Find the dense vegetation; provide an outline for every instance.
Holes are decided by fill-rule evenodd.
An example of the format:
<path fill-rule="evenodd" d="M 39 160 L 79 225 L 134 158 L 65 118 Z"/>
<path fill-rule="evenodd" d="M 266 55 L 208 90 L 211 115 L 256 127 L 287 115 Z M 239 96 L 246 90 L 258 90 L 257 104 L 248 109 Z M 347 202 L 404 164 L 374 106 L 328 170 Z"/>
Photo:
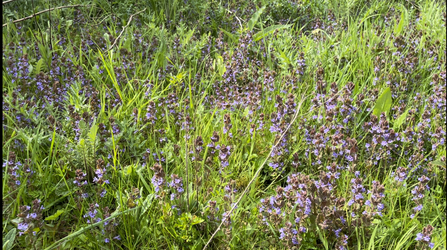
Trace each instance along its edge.
<path fill-rule="evenodd" d="M 444 1 L 292 0 L 216 1 L 184 0 L 144 1 L 68 0 L 62 1 L 14 0 L 3 3 L 3 114 L 2 118 L 3 172 L 3 249 L 204 249 L 312 249 L 446 249 L 446 169 L 445 165 L 446 97 L 446 6 Z M 67 5 L 76 5 L 44 12 L 39 11 Z"/>

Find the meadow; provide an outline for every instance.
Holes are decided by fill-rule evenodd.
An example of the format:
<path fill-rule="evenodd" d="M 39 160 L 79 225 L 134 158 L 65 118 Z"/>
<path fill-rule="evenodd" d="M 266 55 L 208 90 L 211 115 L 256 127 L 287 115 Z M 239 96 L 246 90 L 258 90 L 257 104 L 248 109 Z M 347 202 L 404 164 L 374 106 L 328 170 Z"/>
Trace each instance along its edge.
<path fill-rule="evenodd" d="M 3 249 L 326 249 L 446 249 L 446 33 L 446 5 L 444 1 L 422 0 L 397 1 L 361 0 L 255 0 L 251 1 L 215 0 L 114 1 L 110 0 L 8 0 L 3 2 L 2 167 L 2 229 Z"/>

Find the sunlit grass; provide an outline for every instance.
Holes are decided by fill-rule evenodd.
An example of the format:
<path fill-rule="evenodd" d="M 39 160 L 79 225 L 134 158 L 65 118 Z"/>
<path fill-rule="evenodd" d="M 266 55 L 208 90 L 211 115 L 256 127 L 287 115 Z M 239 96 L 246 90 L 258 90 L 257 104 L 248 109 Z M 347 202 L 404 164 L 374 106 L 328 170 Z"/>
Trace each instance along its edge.
<path fill-rule="evenodd" d="M 130 1 L 110 2 L 65 1 L 64 5 L 91 4 L 87 7 L 59 9 L 3 28 L 3 249 L 201 249 L 209 242 L 208 249 L 376 249 L 445 249 L 446 178 L 445 173 L 445 3 L 434 1 L 401 2 L 387 1 L 298 1 L 169 1 L 148 1 L 147 6 Z M 32 15 L 34 4 L 37 11 L 62 5 L 55 1 L 14 1 L 4 5 L 3 23 Z M 131 16 L 146 7 L 126 28 L 113 49 L 109 50 Z M 418 236 L 430 227 L 434 228 L 426 242 Z M 430 179 L 424 186 L 422 175 Z"/>

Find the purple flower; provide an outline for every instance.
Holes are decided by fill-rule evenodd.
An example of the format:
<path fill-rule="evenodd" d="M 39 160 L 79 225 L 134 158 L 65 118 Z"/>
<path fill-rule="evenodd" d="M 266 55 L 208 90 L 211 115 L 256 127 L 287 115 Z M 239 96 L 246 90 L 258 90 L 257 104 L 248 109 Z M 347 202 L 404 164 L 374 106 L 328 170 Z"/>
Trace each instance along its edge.
<path fill-rule="evenodd" d="M 353 205 L 354 204 L 354 200 L 350 199 L 352 200 L 349 200 L 348 205 L 349 206 Z"/>
<path fill-rule="evenodd" d="M 287 235 L 284 233 L 284 228 L 282 228 L 278 231 L 280 231 L 280 235 L 279 239 L 282 239 L 280 240 L 285 239 L 283 238 Z"/>
<path fill-rule="evenodd" d="M 343 224 L 347 223 L 346 222 L 346 221 L 342 215 L 340 218 L 340 219 Z"/>
<path fill-rule="evenodd" d="M 298 245 L 299 243 L 299 242 L 296 237 L 294 237 L 292 238 L 292 242 L 294 245 Z"/>
<path fill-rule="evenodd" d="M 272 163 L 267 164 L 274 169 L 278 168 L 279 166 L 279 164 L 278 163 L 270 162 Z"/>
<path fill-rule="evenodd" d="M 271 196 L 270 199 L 270 205 L 273 206 L 275 205 L 276 197 L 275 196 Z"/>
<path fill-rule="evenodd" d="M 21 222 L 23 223 L 19 223 L 17 227 L 18 229 L 18 230 L 22 231 L 22 233 L 28 230 L 29 226 L 29 224 L 25 223 Z"/>
<path fill-rule="evenodd" d="M 340 233 L 342 229 L 340 228 L 334 231 L 334 232 L 337 238 L 339 238 L 339 233 Z"/>
<path fill-rule="evenodd" d="M 422 204 L 419 205 L 413 208 L 415 212 L 418 212 L 422 210 L 423 206 Z"/>
<path fill-rule="evenodd" d="M 424 245 L 428 245 L 431 248 L 435 247 L 434 246 L 434 245 L 431 241 L 430 243 L 431 237 L 431 235 L 433 231 L 433 226 L 429 225 L 424 228 L 423 227 L 422 233 L 418 233 L 415 240 L 421 242 L 423 246 Z"/>
<path fill-rule="evenodd" d="M 420 241 L 424 238 L 423 237 L 422 233 L 418 233 L 416 239 L 414 240 L 419 241 Z"/>

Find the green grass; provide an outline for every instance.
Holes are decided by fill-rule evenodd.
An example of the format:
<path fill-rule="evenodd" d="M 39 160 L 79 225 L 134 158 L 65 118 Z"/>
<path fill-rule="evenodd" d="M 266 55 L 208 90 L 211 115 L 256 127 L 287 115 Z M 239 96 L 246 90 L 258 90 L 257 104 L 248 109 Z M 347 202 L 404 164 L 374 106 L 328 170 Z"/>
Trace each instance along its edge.
<path fill-rule="evenodd" d="M 282 240 L 281 231 L 289 220 L 295 229 L 305 225 L 308 231 L 299 233 L 299 249 L 334 249 L 341 241 L 332 230 L 324 229 L 319 220 L 330 213 L 314 203 L 310 216 L 295 224 L 296 203 L 282 207 L 280 219 L 263 221 L 260 200 L 277 195 L 278 187 L 286 187 L 292 174 L 303 173 L 313 181 L 321 180 L 320 173 L 333 163 L 341 167 L 328 202 L 332 208 L 338 198 L 346 199 L 336 210 L 346 215 L 341 234 L 348 236 L 347 249 L 422 249 L 428 245 L 414 239 L 429 225 L 434 227 L 430 240 L 436 249 L 446 249 L 445 212 L 446 205 L 445 144 L 441 140 L 445 135 L 445 4 L 441 1 L 248 1 L 182 1 L 178 0 L 138 2 L 130 1 L 28 1 L 16 0 L 3 6 L 3 61 L 3 249 L 203 249 L 220 224 L 223 213 L 231 210 L 240 199 L 231 216 L 231 226 L 224 222 L 207 249 L 291 249 L 292 240 Z M 382 216 L 372 216 L 370 225 L 356 225 L 351 213 L 357 208 L 347 205 L 352 196 L 351 179 L 355 178 L 355 171 L 359 171 L 366 191 L 371 189 L 375 180 L 385 186 Z M 392 142 L 398 147 L 379 146 L 371 147 L 373 135 L 364 125 L 383 113 L 388 124 L 400 137 L 409 138 L 410 131 L 414 131 L 413 140 Z M 269 155 L 281 135 L 270 130 L 273 123 L 271 115 L 279 111 L 277 97 L 286 105 L 290 94 L 297 108 L 281 119 L 282 132 L 289 125 L 282 155 Z M 412 218 L 416 204 L 412 193 L 422 175 L 428 176 L 430 190 L 424 192 L 423 209 Z M 337 97 L 339 110 L 352 106 L 359 110 L 348 115 L 338 114 L 330 121 L 328 108 L 314 101 Z M 223 167 L 217 149 L 214 156 L 209 144 L 215 131 L 220 138 L 217 144 L 231 147 L 227 166 Z M 10 22 L 48 8 L 73 4 L 90 5 L 85 7 L 54 10 L 15 24 Z M 154 184 L 154 164 L 163 157 L 164 185 L 158 193 Z M 412 170 L 416 164 L 422 164 L 403 182 L 398 182 L 392 175 L 400 166 Z M 321 128 L 328 142 L 323 149 L 307 138 L 313 128 L 317 134 Z M 39 198 L 44 209 L 38 213 L 39 220 L 25 219 L 26 215 L 40 210 L 23 211 Z M 168 185 L 174 174 L 181 178 L 184 192 L 179 193 Z M 340 148 L 354 150 L 356 158 L 352 162 L 344 156 L 332 157 Z M 127 23 L 130 16 L 146 7 L 144 12 L 135 16 L 112 50 L 108 50 Z M 157 118 L 153 124 L 146 114 L 154 101 Z M 79 187 L 75 182 L 79 170 L 85 174 L 86 185 Z M 96 204 L 98 222 L 86 217 Z M 30 220 L 28 230 L 22 236 L 20 223 Z M 196 152 L 198 135 L 203 139 L 203 149 Z M 264 115 L 264 128 L 250 132 L 253 124 L 257 129 Z M 26 72 L 21 67 L 24 54 L 29 65 Z M 225 133 L 226 116 L 230 118 L 232 127 Z M 97 181 L 100 169 L 106 169 L 102 181 Z M 341 133 L 343 142 L 336 143 L 336 133 Z M 356 139 L 355 148 L 344 143 Z M 299 59 L 305 59 L 305 68 L 301 68 Z M 371 194 L 364 192 L 365 199 L 371 199 Z M 228 193 L 227 186 L 238 191 Z M 339 218 L 330 225 L 341 224 Z M 351 82 L 354 88 L 346 94 Z M 271 166 L 282 164 L 281 170 Z M 316 192 L 309 186 L 309 195 Z M 333 82 L 338 90 L 331 91 Z"/>

